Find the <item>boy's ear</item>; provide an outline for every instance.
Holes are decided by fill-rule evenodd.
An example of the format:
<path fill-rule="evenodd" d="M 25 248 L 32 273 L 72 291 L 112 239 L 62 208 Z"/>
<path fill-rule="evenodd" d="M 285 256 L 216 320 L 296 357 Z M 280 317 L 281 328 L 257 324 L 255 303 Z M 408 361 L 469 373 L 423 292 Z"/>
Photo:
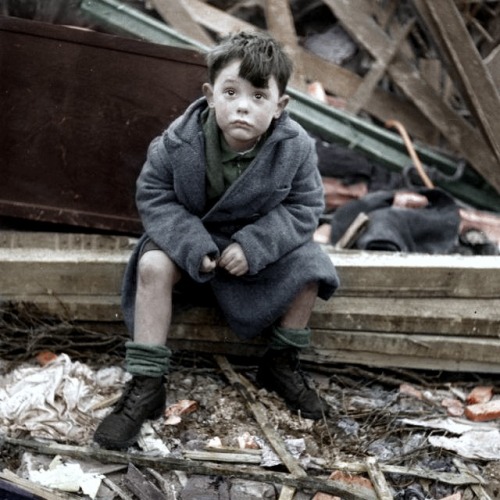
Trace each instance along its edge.
<path fill-rule="evenodd" d="M 209 107 L 213 107 L 213 89 L 212 85 L 208 83 L 203 83 L 202 88 L 203 93 L 207 100 Z"/>
<path fill-rule="evenodd" d="M 282 112 L 284 111 L 290 100 L 290 99 L 289 95 L 285 94 L 283 94 L 280 98 L 278 102 L 277 109 L 274 115 L 274 118 L 277 119 L 281 116 Z"/>

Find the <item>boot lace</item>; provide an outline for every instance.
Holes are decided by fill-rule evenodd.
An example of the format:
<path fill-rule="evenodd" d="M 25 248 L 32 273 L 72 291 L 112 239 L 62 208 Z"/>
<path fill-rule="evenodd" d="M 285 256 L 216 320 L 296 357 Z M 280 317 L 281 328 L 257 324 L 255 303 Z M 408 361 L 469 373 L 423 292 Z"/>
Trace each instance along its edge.
<path fill-rule="evenodd" d="M 129 381 L 128 381 L 124 388 L 123 394 L 116 404 L 114 409 L 114 413 L 122 413 L 128 417 L 132 418 L 131 412 L 136 408 L 136 403 L 141 394 L 141 389 L 139 381 L 135 376 Z"/>

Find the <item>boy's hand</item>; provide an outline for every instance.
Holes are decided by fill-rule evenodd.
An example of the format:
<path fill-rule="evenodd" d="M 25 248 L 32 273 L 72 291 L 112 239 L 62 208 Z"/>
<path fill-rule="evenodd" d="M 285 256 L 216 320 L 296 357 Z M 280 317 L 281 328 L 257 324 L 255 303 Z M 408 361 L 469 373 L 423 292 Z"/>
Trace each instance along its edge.
<path fill-rule="evenodd" d="M 237 243 L 233 243 L 224 249 L 218 262 L 219 267 L 223 268 L 231 274 L 237 276 L 241 276 L 248 272 L 248 263 L 245 255 L 241 246 Z"/>
<path fill-rule="evenodd" d="M 217 264 L 216 260 L 212 259 L 207 255 L 203 257 L 202 262 L 200 268 L 200 272 L 203 273 L 207 273 L 212 271 L 216 268 Z"/>

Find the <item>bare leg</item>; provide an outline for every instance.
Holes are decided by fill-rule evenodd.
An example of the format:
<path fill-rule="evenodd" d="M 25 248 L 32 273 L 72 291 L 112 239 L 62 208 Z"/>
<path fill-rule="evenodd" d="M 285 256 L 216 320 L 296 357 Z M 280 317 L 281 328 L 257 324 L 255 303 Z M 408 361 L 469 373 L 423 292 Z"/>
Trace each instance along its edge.
<path fill-rule="evenodd" d="M 303 329 L 307 327 L 310 317 L 313 308 L 317 297 L 318 285 L 315 281 L 307 285 L 295 298 L 286 312 L 281 319 L 280 324 L 281 327 L 295 329 Z"/>
<path fill-rule="evenodd" d="M 141 257 L 138 265 L 134 333 L 134 341 L 126 345 L 126 356 L 127 370 L 133 375 L 112 412 L 107 415 L 96 429 L 93 440 L 101 446 L 114 449 L 126 449 L 136 442 L 143 423 L 147 420 L 157 418 L 163 414 L 166 402 L 166 392 L 163 375 L 168 369 L 170 350 L 165 346 L 172 316 L 172 289 L 182 276 L 180 270 L 166 254 L 159 250 L 149 250 Z"/>
<path fill-rule="evenodd" d="M 150 250 L 141 257 L 138 268 L 138 282 L 136 296 L 135 310 L 134 341 L 139 343 L 155 345 L 165 345 L 172 317 L 172 292 L 174 285 L 181 279 L 181 272 L 171 259 L 163 252 L 159 250 Z"/>

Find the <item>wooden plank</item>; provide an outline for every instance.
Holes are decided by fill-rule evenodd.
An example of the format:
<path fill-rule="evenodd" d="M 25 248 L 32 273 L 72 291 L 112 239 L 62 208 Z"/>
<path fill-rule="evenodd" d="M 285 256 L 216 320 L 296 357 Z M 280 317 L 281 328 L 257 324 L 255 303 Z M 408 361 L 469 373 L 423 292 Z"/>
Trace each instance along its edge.
<path fill-rule="evenodd" d="M 317 300 L 309 325 L 313 328 L 356 331 L 397 332 L 435 335 L 460 335 L 464 337 L 476 337 L 480 336 L 497 338 L 500 330 L 500 297 L 494 299 L 424 298 L 397 298 L 336 296 L 328 302 Z"/>
<path fill-rule="evenodd" d="M 156 9 L 163 19 L 175 29 L 189 37 L 208 47 L 212 46 L 214 42 L 211 37 L 207 34 L 201 26 L 192 19 L 191 15 L 180 0 L 151 0 L 152 5 Z"/>
<path fill-rule="evenodd" d="M 404 254 L 387 252 L 333 251 L 331 246 L 325 248 L 337 269 L 341 282 L 338 292 L 338 296 L 379 297 L 436 297 L 450 298 L 457 297 L 477 299 L 495 299 L 500 297 L 500 259 L 496 256 L 483 256 Z M 27 248 L 16 249 L 0 248 L 0 274 L 2 278 L 2 294 L 16 294 L 22 296 L 50 294 L 65 295 L 77 294 L 98 295 L 114 295 L 119 293 L 124 269 L 130 254 L 128 250 L 110 251 L 71 250 L 54 252 L 46 249 Z"/>
<path fill-rule="evenodd" d="M 317 364 L 342 363 L 387 368 L 387 367 L 441 371 L 458 372 L 485 373 L 500 373 L 500 366 L 496 363 L 491 363 L 472 361 L 466 361 L 458 359 L 452 360 L 442 360 L 431 357 L 418 358 L 404 353 L 393 354 L 365 352 L 354 350 L 348 350 L 341 348 L 334 350 L 316 350 L 312 353 L 302 355 L 301 359 Z"/>
<path fill-rule="evenodd" d="M 481 337 L 475 338 L 465 338 L 461 336 L 420 335 L 392 332 L 374 332 L 370 331 L 356 332 L 337 330 L 327 330 L 313 329 L 311 342 L 315 350 L 323 350 L 334 351 L 338 349 L 382 355 L 403 355 L 415 358 L 423 358 L 432 359 L 436 361 L 455 360 L 485 363 L 496 366 L 500 371 L 500 339 L 485 338 Z"/>
<path fill-rule="evenodd" d="M 328 252 L 340 275 L 341 283 L 338 293 L 346 296 L 445 297 L 496 298 L 500 297 L 500 284 L 498 280 L 497 271 L 500 261 L 497 256 L 428 255 L 424 254 L 405 254 L 386 252 L 358 252 L 354 251 L 336 252 Z"/>
<path fill-rule="evenodd" d="M 2 295 L 17 295 L 21 300 L 32 295 L 52 295 L 56 297 L 68 294 L 101 295 L 115 295 L 120 292 L 124 269 L 130 252 L 126 251 L 110 252 L 79 251 L 75 250 L 56 252 L 46 249 L 27 248 L 23 249 L 0 249 L 0 275 L 2 275 Z"/>
<path fill-rule="evenodd" d="M 474 114 L 498 161 L 496 177 L 500 179 L 500 119 L 500 96 L 492 79 L 485 67 L 478 51 L 470 36 L 461 16 L 453 1 L 454 0 L 442 0 L 438 2 L 424 0 L 438 31 L 449 60 L 454 67 L 465 95 L 470 103 L 470 111 Z"/>
<path fill-rule="evenodd" d="M 442 101 L 440 97 L 429 84 L 427 84 L 406 60 L 396 55 L 388 70 L 389 75 L 400 88 L 441 132 L 453 148 L 460 152 L 483 177 L 488 180 L 495 189 L 500 193 L 500 172 L 497 161 L 490 148 L 480 133 Z M 374 57 L 382 57 L 384 53 L 390 49 L 390 39 L 371 17 L 364 15 L 360 6 L 364 4 L 364 0 L 355 0 L 348 3 L 343 0 L 325 0 L 325 2 L 350 34 Z"/>
<path fill-rule="evenodd" d="M 409 101 L 390 94 L 377 87 L 365 104 L 364 110 L 375 117 L 384 122 L 393 117 L 398 116 L 400 121 L 404 122 L 413 135 L 425 143 L 432 135 L 434 128 L 419 110 Z M 363 82 L 363 78 L 347 69 L 330 62 L 310 52 L 306 52 L 303 58 L 305 72 L 311 81 L 320 81 L 327 92 L 349 100 L 353 96 L 356 90 Z"/>
<path fill-rule="evenodd" d="M 431 59 L 425 58 L 421 58 L 418 62 L 420 73 L 422 77 L 436 92 L 442 96 L 444 96 L 442 89 L 441 79 L 442 69 L 442 65 L 440 60 L 436 58 Z M 438 130 L 436 128 L 435 133 L 429 143 L 436 146 L 439 145 L 439 141 L 440 135 Z"/>
<path fill-rule="evenodd" d="M 286 49 L 294 64 L 294 71 L 291 78 L 290 85 L 302 91 L 307 91 L 306 79 L 302 62 L 302 52 L 299 46 L 295 29 L 293 16 L 291 10 L 290 5 L 288 0 L 269 0 L 264 3 L 267 30 L 278 40 L 279 40 Z"/>
<path fill-rule="evenodd" d="M 312 351 L 304 353 L 305 358 L 325 362 L 348 362 L 378 366 L 404 366 L 417 368 L 491 372 L 500 373 L 500 341 L 498 337 L 500 322 L 500 262 L 497 256 L 423 255 L 350 251 L 336 252 L 324 247 L 337 267 L 342 283 L 339 293 L 330 301 L 317 300 L 310 322 L 313 332 Z M 2 277 L 2 301 L 25 302 L 37 305 L 47 312 L 76 322 L 97 325 L 107 324 L 106 331 L 124 330 L 120 305 L 120 289 L 124 269 L 130 255 L 130 250 L 61 250 L 30 248 L 0 248 L 0 273 Z M 224 354 L 252 356 L 261 355 L 265 348 L 264 339 L 242 341 L 230 330 L 217 308 L 190 308 L 176 306 L 168 342 L 174 348 Z"/>
<path fill-rule="evenodd" d="M 489 72 L 495 83 L 497 90 L 500 90 L 500 44 L 485 58 L 484 62 Z"/>
<path fill-rule="evenodd" d="M 68 250 L 90 250 L 95 251 L 110 250 L 131 250 L 137 241 L 137 238 L 126 236 L 103 234 L 70 233 L 62 232 L 34 231 L 0 230 L 0 248 L 9 248 L 13 249 L 26 248 L 48 249 L 61 251 Z"/>
<path fill-rule="evenodd" d="M 133 494 L 136 495 L 139 500 L 168 500 L 158 487 L 151 482 L 133 463 L 129 463 L 127 473 L 124 479 L 124 483 Z"/>
<path fill-rule="evenodd" d="M 469 337 L 488 337 L 497 338 L 500 325 L 500 299 L 405 299 L 337 296 L 327 302 L 318 300 L 311 316 L 310 325 L 313 329 L 331 330 L 389 332 L 435 335 L 447 335 Z M 116 322 L 123 321 L 119 295 L 34 295 L 24 296 L 3 294 L 2 300 L 8 302 L 28 301 L 49 314 L 73 321 Z M 175 337 L 196 340 L 211 340 L 210 336 L 203 335 L 203 328 L 216 328 L 226 335 L 230 333 L 224 320 L 214 308 L 196 306 L 188 309 L 174 308 L 173 328 Z"/>
<path fill-rule="evenodd" d="M 388 252 L 334 251 L 329 247 L 325 247 L 337 269 L 341 279 L 339 295 L 354 296 L 436 297 L 498 298 L 500 294 L 499 259 L 495 256 L 434 255 L 420 254 L 401 254 Z M 120 287 L 122 274 L 130 252 L 125 250 L 115 252 L 79 250 L 55 252 L 39 249 L 0 249 L 0 270 L 3 276 L 3 293 L 17 293 L 23 290 L 27 294 L 39 294 L 51 290 L 58 290 L 63 294 L 80 293 L 84 290 L 92 294 L 114 294 Z M 71 283 L 76 279 L 81 279 L 81 283 Z M 64 274 L 73 278 L 65 279 Z M 101 276 L 100 281 L 95 278 Z"/>
<path fill-rule="evenodd" d="M 346 110 L 356 114 L 365 107 L 366 103 L 369 99 L 380 80 L 384 75 L 388 66 L 398 51 L 402 43 L 406 38 L 413 27 L 415 22 L 413 17 L 404 27 L 392 43 L 390 50 L 385 53 L 383 57 L 378 58 L 373 62 L 369 71 L 365 76 L 363 82 L 358 88 L 347 104 Z"/>

